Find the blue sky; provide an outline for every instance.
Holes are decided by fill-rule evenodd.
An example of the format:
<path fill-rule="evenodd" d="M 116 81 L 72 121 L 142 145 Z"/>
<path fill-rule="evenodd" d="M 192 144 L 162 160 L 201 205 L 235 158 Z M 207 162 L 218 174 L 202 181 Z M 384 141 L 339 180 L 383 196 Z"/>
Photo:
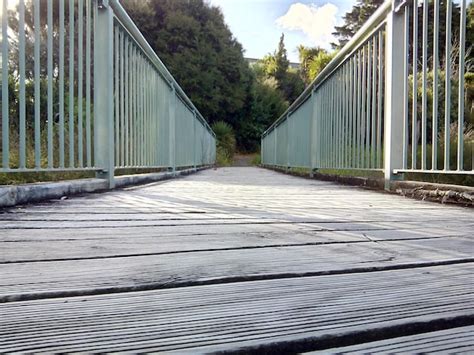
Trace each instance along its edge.
<path fill-rule="evenodd" d="M 260 58 L 276 49 L 281 33 L 285 33 L 285 43 L 290 61 L 298 62 L 297 46 L 301 44 L 308 46 L 318 45 L 329 49 L 332 38 L 331 32 L 334 26 L 341 23 L 341 17 L 352 8 L 356 0 L 215 0 L 207 0 L 210 4 L 220 7 L 224 15 L 227 24 L 237 39 L 245 48 L 245 57 Z"/>

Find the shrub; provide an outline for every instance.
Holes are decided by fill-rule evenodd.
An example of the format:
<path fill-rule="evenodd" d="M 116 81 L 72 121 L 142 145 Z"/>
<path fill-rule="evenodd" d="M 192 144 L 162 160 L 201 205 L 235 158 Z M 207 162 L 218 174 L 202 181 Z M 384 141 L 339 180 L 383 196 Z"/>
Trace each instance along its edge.
<path fill-rule="evenodd" d="M 217 149 L 216 156 L 217 164 L 221 166 L 226 166 L 232 163 L 236 148 L 236 141 L 234 132 L 232 127 L 227 123 L 223 121 L 218 121 L 213 124 L 212 128 L 216 135 L 217 143 Z"/>

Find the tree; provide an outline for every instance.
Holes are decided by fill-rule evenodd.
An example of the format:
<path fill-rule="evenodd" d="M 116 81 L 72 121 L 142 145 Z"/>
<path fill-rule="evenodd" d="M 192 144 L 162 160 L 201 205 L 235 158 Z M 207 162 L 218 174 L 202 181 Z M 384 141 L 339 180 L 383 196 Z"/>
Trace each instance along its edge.
<path fill-rule="evenodd" d="M 385 0 L 358 0 L 356 4 L 353 7 L 351 11 L 347 12 L 343 18 L 344 24 L 340 26 L 335 26 L 335 32 L 332 33 L 337 37 L 339 43 L 332 43 L 333 48 L 342 48 L 354 35 L 363 25 L 376 10 Z"/>
<path fill-rule="evenodd" d="M 306 47 L 301 45 L 296 49 L 298 49 L 300 64 L 300 75 L 307 86 L 312 80 L 309 73 L 310 65 L 313 60 L 323 49 L 319 47 Z"/>
<path fill-rule="evenodd" d="M 263 59 L 258 62 L 257 66 L 264 76 L 261 80 L 272 78 L 276 81 L 277 87 L 281 92 L 284 98 L 289 102 L 294 101 L 304 89 L 304 83 L 303 81 L 295 70 L 289 67 L 289 61 L 287 57 L 287 52 L 284 43 L 284 34 L 282 34 L 280 38 L 277 50 L 272 54 L 267 54 Z"/>
<path fill-rule="evenodd" d="M 341 48 L 350 40 L 384 1 L 385 0 L 358 0 L 351 11 L 347 12 L 343 18 L 344 24 L 340 26 L 336 26 L 333 34 L 338 38 L 338 43 L 332 43 L 333 48 Z M 433 36 L 434 0 L 428 0 L 428 42 L 423 44 L 423 3 L 418 0 L 418 42 L 420 45 L 418 47 L 420 57 L 423 46 L 427 46 L 427 50 L 430 56 L 433 50 L 432 40 Z M 438 30 L 440 34 L 446 33 L 446 5 L 447 1 L 452 1 L 452 21 L 451 32 L 454 38 L 459 37 L 460 11 L 459 4 L 450 0 L 440 0 L 439 5 L 439 25 Z M 469 25 L 472 21 L 473 9 L 473 3 L 470 3 L 467 13 L 468 17 L 467 26 L 467 45 L 472 44 L 472 40 L 474 36 L 472 29 Z M 413 11 L 410 11 L 410 20 L 409 37 L 413 38 Z M 445 41 L 439 40 L 439 54 L 444 53 L 445 45 Z M 410 48 L 410 55 L 411 57 L 412 48 Z"/>
<path fill-rule="evenodd" d="M 278 89 L 276 80 L 272 77 L 267 79 L 259 80 L 255 80 L 252 90 L 252 120 L 243 120 L 240 129 L 245 140 L 243 143 L 248 151 L 256 151 L 260 142 L 260 136 L 288 107 L 288 101 L 286 101 L 281 91 Z"/>
<path fill-rule="evenodd" d="M 251 120 L 250 107 L 252 83 L 251 72 L 243 56 L 243 50 L 241 45 L 234 37 L 224 21 L 223 16 L 219 8 L 212 6 L 202 0 L 152 0 L 141 1 L 135 0 L 125 0 L 123 4 L 147 40 L 178 82 L 207 120 L 211 123 L 218 121 L 224 121 L 230 124 L 235 130 L 237 142 L 240 148 L 242 137 L 238 128 L 243 120 Z"/>
<path fill-rule="evenodd" d="M 301 44 L 298 48 L 300 60 L 300 74 L 304 81 L 306 85 L 309 85 L 324 68 L 332 59 L 337 52 L 335 51 L 330 53 L 324 49 L 317 47 L 306 47 Z"/>
<path fill-rule="evenodd" d="M 284 43 L 284 34 L 282 33 L 279 41 L 278 48 L 274 55 L 275 59 L 275 71 L 274 76 L 277 81 L 281 82 L 285 80 L 285 77 L 289 67 L 289 61 L 287 57 L 287 52 Z"/>

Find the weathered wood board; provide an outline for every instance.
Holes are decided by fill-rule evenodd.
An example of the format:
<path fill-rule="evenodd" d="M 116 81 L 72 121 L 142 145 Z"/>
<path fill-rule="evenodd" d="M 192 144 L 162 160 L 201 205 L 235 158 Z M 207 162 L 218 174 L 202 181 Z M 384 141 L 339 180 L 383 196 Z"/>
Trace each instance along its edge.
<path fill-rule="evenodd" d="M 281 349 L 292 344 L 309 346 L 328 337 L 335 339 L 364 332 L 392 327 L 402 328 L 416 322 L 426 323 L 444 321 L 457 316 L 474 315 L 474 306 L 472 278 L 473 265 L 463 265 L 392 271 L 246 282 L 179 288 L 165 290 L 127 293 L 0 304 L 0 311 L 2 315 L 0 351 L 86 352 L 91 351 L 130 351 L 149 352 L 153 351 L 204 352 L 250 347 L 271 346 Z"/>
<path fill-rule="evenodd" d="M 387 329 L 429 321 L 435 323 L 446 318 L 474 323 L 472 268 L 474 257 L 474 210 L 407 199 L 399 196 L 289 176 L 257 168 L 226 168 L 206 171 L 171 181 L 4 210 L 0 215 L 0 351 L 15 351 L 168 350 L 199 352 L 233 350 L 244 347 L 276 349 L 275 345 L 307 351 L 320 348 L 320 339 L 369 330 Z"/>

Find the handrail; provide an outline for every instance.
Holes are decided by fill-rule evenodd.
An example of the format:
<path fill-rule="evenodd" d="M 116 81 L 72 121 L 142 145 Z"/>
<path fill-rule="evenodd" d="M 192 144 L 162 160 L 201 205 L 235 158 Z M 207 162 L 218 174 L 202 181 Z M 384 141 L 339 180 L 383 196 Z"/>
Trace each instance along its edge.
<path fill-rule="evenodd" d="M 442 9 L 440 0 L 429 1 L 413 0 L 386 0 L 355 35 L 290 106 L 261 136 L 262 160 L 263 165 L 290 168 L 345 170 L 367 170 L 383 172 L 386 188 L 390 190 L 393 180 L 404 179 L 403 173 L 457 175 L 462 184 L 466 175 L 474 176 L 474 146 L 470 136 L 465 134 L 467 108 L 465 104 L 466 44 L 467 1 L 454 5 L 452 0 Z M 459 9 L 460 17 L 456 18 L 454 10 L 455 5 Z M 446 18 L 446 27 L 442 28 L 440 18 Z M 444 44 L 443 54 L 440 50 L 441 40 Z M 458 70 L 451 69 L 454 64 Z"/>
<path fill-rule="evenodd" d="M 1 150 L 0 173 L 27 172 L 89 171 L 108 181 L 109 187 L 114 187 L 114 172 L 120 169 L 167 169 L 172 170 L 210 165 L 216 161 L 216 136 L 212 129 L 151 47 L 118 0 L 72 0 L 60 1 L 56 10 L 53 1 L 20 1 L 18 8 L 18 29 L 9 25 L 12 16 L 7 16 L 8 0 L 2 2 L 0 54 L 2 78 L 0 140 Z M 55 25 L 59 34 L 58 45 L 54 46 Z M 31 56 L 35 66 L 29 67 L 27 60 Z M 35 31 L 27 32 L 31 20 Z M 48 86 L 44 93 L 40 89 L 43 82 Z M 32 18 L 24 18 L 31 10 Z M 8 59 L 17 56 L 18 62 Z M 33 46 L 26 46 L 31 38 Z M 44 22 L 47 26 L 40 26 Z"/>
<path fill-rule="evenodd" d="M 215 137 L 215 134 L 200 112 L 195 106 L 175 79 L 144 37 L 136 25 L 118 0 L 109 0 L 109 3 L 113 10 L 115 16 L 134 39 L 140 46 L 159 72 L 163 75 L 168 82 L 170 86 L 175 88 L 176 92 L 186 103 L 189 106 L 196 112 L 197 116 L 211 134 Z"/>
<path fill-rule="evenodd" d="M 337 54 L 298 97 L 280 117 L 262 134 L 262 138 L 266 136 L 288 116 L 293 111 L 310 96 L 311 92 L 324 82 L 340 64 L 344 62 L 354 49 L 364 42 L 366 38 L 376 31 L 381 24 L 385 22 L 386 16 L 392 8 L 392 0 L 386 0 L 375 12 L 351 39 Z"/>

